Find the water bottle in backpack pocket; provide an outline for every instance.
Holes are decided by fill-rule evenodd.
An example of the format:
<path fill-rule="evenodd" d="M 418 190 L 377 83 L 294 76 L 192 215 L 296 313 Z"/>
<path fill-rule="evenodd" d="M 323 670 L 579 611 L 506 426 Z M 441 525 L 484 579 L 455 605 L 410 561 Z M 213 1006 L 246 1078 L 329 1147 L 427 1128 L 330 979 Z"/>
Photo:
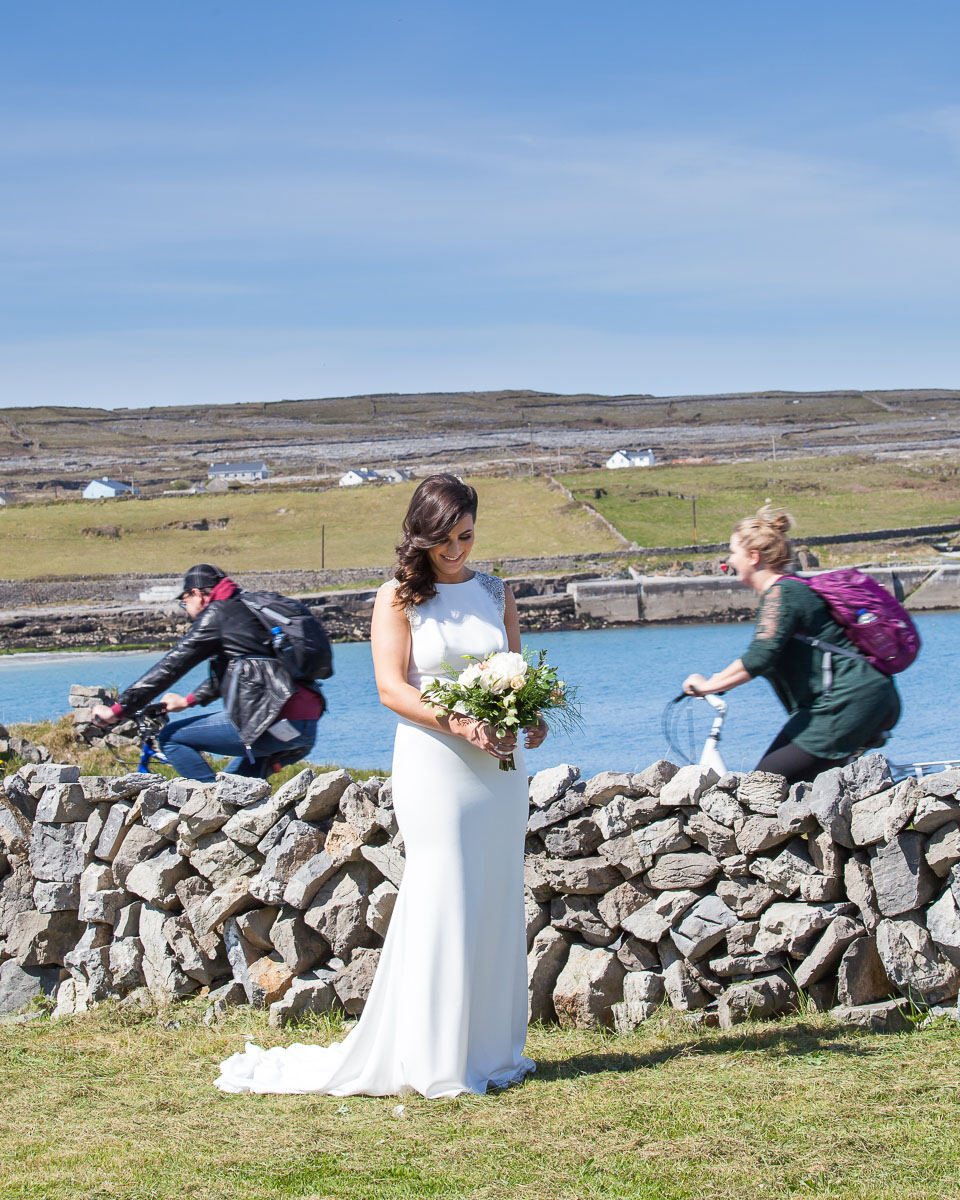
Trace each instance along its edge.
<path fill-rule="evenodd" d="M 293 599 L 274 592 L 256 592 L 242 591 L 238 597 L 258 618 L 270 634 L 272 648 L 278 660 L 284 664 L 295 681 L 304 683 L 333 676 L 332 648 L 322 625 L 306 606 Z"/>

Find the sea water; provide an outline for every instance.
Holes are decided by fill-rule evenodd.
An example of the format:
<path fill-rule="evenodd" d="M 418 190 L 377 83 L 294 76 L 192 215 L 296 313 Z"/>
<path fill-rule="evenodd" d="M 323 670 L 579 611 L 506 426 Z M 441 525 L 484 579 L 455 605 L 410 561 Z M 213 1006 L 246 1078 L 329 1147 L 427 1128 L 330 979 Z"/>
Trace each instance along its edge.
<path fill-rule="evenodd" d="M 751 624 L 652 626 L 528 635 L 523 642 L 533 650 L 545 649 L 567 683 L 576 687 L 583 720 L 579 731 L 551 735 L 539 750 L 526 753 L 529 771 L 567 762 L 579 765 L 584 775 L 607 769 L 638 770 L 660 757 L 678 758 L 668 747 L 661 727 L 665 710 L 688 750 L 702 743 L 711 714 L 701 700 L 668 707 L 688 673 L 711 674 L 741 655 L 751 639 Z M 923 646 L 917 662 L 897 679 L 905 710 L 885 753 L 894 761 L 903 762 L 960 756 L 960 612 L 918 616 Z M 335 645 L 335 675 L 323 685 L 330 709 L 320 722 L 311 761 L 389 770 L 396 718 L 378 703 L 369 642 Z M 67 697 L 71 683 L 128 686 L 160 657 L 160 653 L 14 655 L 0 659 L 0 722 L 53 719 L 68 710 Z M 760 678 L 727 694 L 728 712 L 720 747 L 729 770 L 752 769 L 784 721 L 784 713 L 768 684 Z M 206 669 L 201 666 L 173 687 L 184 694 L 203 679 Z"/>

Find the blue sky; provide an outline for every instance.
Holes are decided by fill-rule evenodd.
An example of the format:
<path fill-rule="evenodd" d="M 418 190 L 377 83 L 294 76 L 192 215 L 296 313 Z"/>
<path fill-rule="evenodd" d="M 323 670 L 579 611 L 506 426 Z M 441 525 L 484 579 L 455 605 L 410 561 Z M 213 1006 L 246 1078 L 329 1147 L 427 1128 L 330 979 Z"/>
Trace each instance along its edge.
<path fill-rule="evenodd" d="M 112 407 L 402 391 L 519 388 L 667 394 L 773 388 L 960 387 L 960 94 L 956 68 L 960 7 L 955 1 L 804 3 L 521 0 L 313 3 L 8 0 L 0 6 L 0 405 L 83 404 Z"/>

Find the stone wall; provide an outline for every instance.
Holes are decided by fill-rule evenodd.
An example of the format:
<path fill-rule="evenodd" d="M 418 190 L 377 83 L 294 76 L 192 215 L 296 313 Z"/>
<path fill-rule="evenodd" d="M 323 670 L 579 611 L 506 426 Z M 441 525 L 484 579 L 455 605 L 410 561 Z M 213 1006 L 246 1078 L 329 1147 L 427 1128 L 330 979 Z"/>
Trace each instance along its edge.
<path fill-rule="evenodd" d="M 571 765 L 546 770 L 531 778 L 525 889 L 531 1018 L 581 1027 L 601 1024 L 629 1031 L 666 1003 L 693 1021 L 722 1024 L 788 1011 L 803 1002 L 873 1028 L 904 1024 L 908 1007 L 954 1004 L 960 985 L 960 770 L 893 784 L 884 757 L 874 754 L 788 791 L 781 777 L 754 772 L 740 776 L 658 762 L 637 775 L 609 771 L 584 781 Z M 306 1010 L 362 1011 L 405 866 L 387 778 L 354 783 L 346 772 L 302 772 L 271 795 L 268 784 L 223 774 L 212 785 L 147 775 L 81 777 L 76 766 L 30 763 L 5 779 L 0 798 L 0 1009 L 12 1012 L 43 991 L 53 998 L 56 1015 L 78 1013 L 108 996 L 162 1003 L 205 990 L 211 1020 L 233 1003 L 269 1007 L 271 1022 L 282 1024 Z"/>

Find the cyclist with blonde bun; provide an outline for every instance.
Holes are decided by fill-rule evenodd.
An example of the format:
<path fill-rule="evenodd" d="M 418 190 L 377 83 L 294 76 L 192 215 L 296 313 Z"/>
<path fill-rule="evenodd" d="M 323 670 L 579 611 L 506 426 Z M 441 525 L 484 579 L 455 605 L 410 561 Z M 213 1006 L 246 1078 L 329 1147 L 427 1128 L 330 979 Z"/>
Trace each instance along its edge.
<path fill-rule="evenodd" d="M 729 565 L 738 580 L 758 593 L 761 599 L 754 639 L 743 656 L 709 678 L 693 673 L 684 682 L 683 691 L 691 696 L 727 691 L 760 675 L 767 678 L 790 717 L 757 765 L 757 769 L 784 775 L 790 783 L 814 778 L 819 772 L 847 761 L 866 748 L 879 745 L 900 716 L 900 700 L 892 679 L 859 656 L 831 655 L 828 672 L 824 670 L 824 651 L 793 636 L 799 634 L 850 650 L 855 649 L 822 598 L 803 582 L 785 573 L 794 555 L 788 535 L 793 519 L 785 512 L 765 505 L 755 516 L 738 521 L 730 539 Z"/>

